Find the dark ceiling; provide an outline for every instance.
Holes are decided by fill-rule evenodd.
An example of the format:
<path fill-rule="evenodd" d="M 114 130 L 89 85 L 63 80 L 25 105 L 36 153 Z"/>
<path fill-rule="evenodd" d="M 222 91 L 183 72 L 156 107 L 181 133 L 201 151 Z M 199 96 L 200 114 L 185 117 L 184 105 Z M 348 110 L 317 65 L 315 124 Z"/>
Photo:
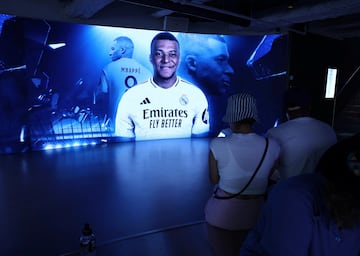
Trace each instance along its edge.
<path fill-rule="evenodd" d="M 95 0 L 0 0 L 0 12 L 20 16 L 92 24 L 120 26 L 129 27 L 190 32 L 234 34 L 251 34 L 284 33 L 291 31 L 302 34 L 315 34 L 338 39 L 360 38 L 360 0 L 354 0 L 227 0 Z"/>

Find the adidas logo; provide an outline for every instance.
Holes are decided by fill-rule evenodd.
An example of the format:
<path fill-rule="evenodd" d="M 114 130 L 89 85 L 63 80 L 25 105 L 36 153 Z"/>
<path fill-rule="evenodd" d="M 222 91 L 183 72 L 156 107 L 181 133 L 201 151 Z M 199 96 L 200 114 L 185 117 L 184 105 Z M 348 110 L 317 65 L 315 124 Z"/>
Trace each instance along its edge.
<path fill-rule="evenodd" d="M 141 105 L 146 104 L 150 104 L 151 103 L 149 99 L 147 97 L 139 104 Z"/>

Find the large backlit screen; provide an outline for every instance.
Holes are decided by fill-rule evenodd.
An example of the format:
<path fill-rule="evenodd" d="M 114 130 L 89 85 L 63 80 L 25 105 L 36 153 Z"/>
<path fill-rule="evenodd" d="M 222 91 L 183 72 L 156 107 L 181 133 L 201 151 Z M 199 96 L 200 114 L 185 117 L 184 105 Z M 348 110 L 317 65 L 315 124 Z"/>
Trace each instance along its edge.
<path fill-rule="evenodd" d="M 256 126 L 257 133 L 263 133 L 281 118 L 282 110 L 282 93 L 286 87 L 287 37 L 283 35 L 263 35 L 259 36 L 239 35 L 217 35 L 171 32 L 178 40 L 180 47 L 177 64 L 173 62 L 174 57 L 172 52 L 163 52 L 157 53 L 162 70 L 176 68 L 178 77 L 175 87 L 164 89 L 156 87 L 156 79 L 152 79 L 155 69 L 150 55 L 150 42 L 160 31 L 55 22 L 1 15 L 0 25 L 0 116 L 2 124 L 0 128 L 0 153 L 10 153 L 19 151 L 36 150 L 58 147 L 65 147 L 84 143 L 117 142 L 132 140 L 144 140 L 208 136 L 216 136 L 228 126 L 222 120 L 226 107 L 226 101 L 229 95 L 240 92 L 248 92 L 257 99 L 260 121 Z"/>

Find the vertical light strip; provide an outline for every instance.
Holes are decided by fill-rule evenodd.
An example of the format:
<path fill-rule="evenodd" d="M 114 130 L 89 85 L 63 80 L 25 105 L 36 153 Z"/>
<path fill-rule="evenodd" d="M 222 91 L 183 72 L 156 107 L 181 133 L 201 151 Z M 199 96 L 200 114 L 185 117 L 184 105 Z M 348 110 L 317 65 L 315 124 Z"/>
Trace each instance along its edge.
<path fill-rule="evenodd" d="M 325 94 L 325 98 L 330 99 L 334 98 L 335 96 L 335 91 L 337 76 L 337 69 L 335 68 L 328 68 L 327 72 L 326 83 Z"/>

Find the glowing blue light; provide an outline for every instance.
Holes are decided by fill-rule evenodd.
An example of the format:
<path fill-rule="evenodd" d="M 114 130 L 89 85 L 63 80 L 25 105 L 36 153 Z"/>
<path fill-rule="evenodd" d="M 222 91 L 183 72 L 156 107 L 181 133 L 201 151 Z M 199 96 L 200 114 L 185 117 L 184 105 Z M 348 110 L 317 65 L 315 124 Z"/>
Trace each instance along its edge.
<path fill-rule="evenodd" d="M 26 128 L 24 124 L 21 128 L 20 137 L 20 142 L 25 142 L 25 130 Z"/>
<path fill-rule="evenodd" d="M 92 141 L 90 142 L 84 141 L 77 141 L 72 143 L 62 143 L 52 144 L 50 143 L 43 146 L 43 150 L 63 149 L 66 148 L 73 148 L 83 146 L 85 147 L 91 145 L 95 145 L 100 144 L 96 141 Z"/>
<path fill-rule="evenodd" d="M 220 132 L 217 137 L 226 137 L 226 135 L 222 132 Z"/>
<path fill-rule="evenodd" d="M 277 127 L 279 122 L 279 119 L 276 119 L 273 127 Z"/>
<path fill-rule="evenodd" d="M 78 142 L 74 142 L 72 146 L 75 147 L 79 147 L 80 145 L 80 143 Z"/>
<path fill-rule="evenodd" d="M 47 45 L 50 47 L 50 48 L 55 50 L 56 49 L 66 46 L 66 43 L 55 43 Z"/>
<path fill-rule="evenodd" d="M 0 35 L 1 35 L 3 24 L 5 21 L 11 18 L 16 17 L 14 16 L 13 16 L 5 14 L 0 14 Z"/>

